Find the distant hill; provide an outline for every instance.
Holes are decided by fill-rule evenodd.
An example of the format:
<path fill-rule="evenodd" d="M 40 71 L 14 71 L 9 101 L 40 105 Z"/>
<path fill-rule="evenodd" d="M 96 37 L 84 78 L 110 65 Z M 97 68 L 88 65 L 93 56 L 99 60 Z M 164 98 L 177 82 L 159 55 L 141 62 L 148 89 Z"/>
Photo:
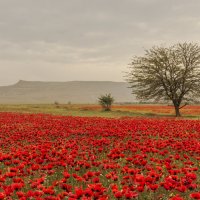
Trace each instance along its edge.
<path fill-rule="evenodd" d="M 7 86 L 0 86 L 0 103 L 14 104 L 14 103 L 18 104 L 19 103 L 23 104 L 40 103 L 54 103 L 55 101 L 59 103 L 69 103 L 67 102 L 76 103 L 97 103 L 99 96 L 110 92 L 115 99 L 115 102 L 133 102 L 136 100 L 131 93 L 131 89 L 127 87 L 130 86 L 125 82 L 98 81 L 81 81 L 59 82 L 51 82 L 29 81 L 24 81 L 20 80 L 20 81 L 13 85 Z"/>

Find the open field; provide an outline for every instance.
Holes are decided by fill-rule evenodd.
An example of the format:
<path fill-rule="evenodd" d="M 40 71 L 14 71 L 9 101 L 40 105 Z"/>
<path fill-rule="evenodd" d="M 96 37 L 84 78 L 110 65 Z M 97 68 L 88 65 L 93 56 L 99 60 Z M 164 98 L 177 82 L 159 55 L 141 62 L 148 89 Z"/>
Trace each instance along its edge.
<path fill-rule="evenodd" d="M 59 116 L 40 114 L 0 113 L 0 199 L 5 200 L 14 199 L 59 200 L 63 199 L 74 200 L 80 199 L 85 200 L 135 199 L 138 200 L 187 200 L 200 199 L 200 124 L 199 120 L 188 120 L 133 118 L 123 118 L 119 119 L 88 117 L 79 117 Z"/>
<path fill-rule="evenodd" d="M 72 104 L 73 105 L 67 104 L 63 105 L 45 104 L 37 104 L 11 105 L 13 104 L 8 105 L 4 105 L 0 104 L 0 112 L 11 112 L 34 113 L 44 113 L 57 115 L 74 116 L 87 116 L 110 117 L 137 117 L 135 116 L 144 117 L 174 117 L 174 110 L 173 106 L 163 105 L 147 105 L 143 104 L 121 105 L 114 105 L 111 112 L 103 112 L 99 105 L 85 104 L 76 104 L 78 105 Z M 184 107 L 181 111 L 183 117 L 190 118 L 200 118 L 200 105 L 189 105 Z"/>
<path fill-rule="evenodd" d="M 173 107 L 165 105 L 114 105 L 111 112 L 104 112 L 99 105 L 73 105 L 37 104 L 33 105 L 0 105 L 0 200 L 14 199 L 59 200 L 66 199 L 73 200 L 77 199 L 90 200 L 130 199 L 143 200 L 187 200 L 200 199 L 200 120 L 186 120 L 191 118 L 200 119 L 200 106 L 186 106 L 181 110 L 184 117 L 180 120 L 175 120 Z"/>

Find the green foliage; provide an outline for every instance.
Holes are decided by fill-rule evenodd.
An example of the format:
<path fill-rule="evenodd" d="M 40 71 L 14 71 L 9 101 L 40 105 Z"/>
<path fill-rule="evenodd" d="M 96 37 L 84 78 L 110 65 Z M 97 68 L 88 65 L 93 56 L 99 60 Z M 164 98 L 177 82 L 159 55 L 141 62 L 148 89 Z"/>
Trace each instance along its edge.
<path fill-rule="evenodd" d="M 111 109 L 111 107 L 114 101 L 114 98 L 110 95 L 112 94 L 105 94 L 107 95 L 102 95 L 98 98 L 99 102 L 99 103 L 102 107 L 104 111 L 110 111 Z"/>

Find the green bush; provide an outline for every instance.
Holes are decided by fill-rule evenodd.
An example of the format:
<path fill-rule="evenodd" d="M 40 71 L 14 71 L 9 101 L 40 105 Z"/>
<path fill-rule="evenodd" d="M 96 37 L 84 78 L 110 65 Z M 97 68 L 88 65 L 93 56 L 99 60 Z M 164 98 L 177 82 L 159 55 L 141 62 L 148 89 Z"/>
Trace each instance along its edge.
<path fill-rule="evenodd" d="M 105 94 L 107 95 L 102 95 L 98 98 L 99 102 L 99 103 L 102 107 L 104 111 L 110 111 L 111 109 L 111 107 L 114 101 L 114 98 L 110 95 L 112 94 Z"/>

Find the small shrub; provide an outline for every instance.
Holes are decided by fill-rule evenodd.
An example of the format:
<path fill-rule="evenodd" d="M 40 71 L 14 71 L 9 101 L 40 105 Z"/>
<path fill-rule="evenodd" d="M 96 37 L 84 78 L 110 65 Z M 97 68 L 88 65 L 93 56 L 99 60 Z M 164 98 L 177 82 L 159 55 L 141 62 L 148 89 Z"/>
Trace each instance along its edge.
<path fill-rule="evenodd" d="M 99 102 L 99 103 L 102 107 L 104 111 L 110 111 L 111 109 L 111 107 L 114 101 L 114 98 L 110 95 L 112 94 L 105 94 L 107 95 L 103 95 L 98 98 Z"/>

